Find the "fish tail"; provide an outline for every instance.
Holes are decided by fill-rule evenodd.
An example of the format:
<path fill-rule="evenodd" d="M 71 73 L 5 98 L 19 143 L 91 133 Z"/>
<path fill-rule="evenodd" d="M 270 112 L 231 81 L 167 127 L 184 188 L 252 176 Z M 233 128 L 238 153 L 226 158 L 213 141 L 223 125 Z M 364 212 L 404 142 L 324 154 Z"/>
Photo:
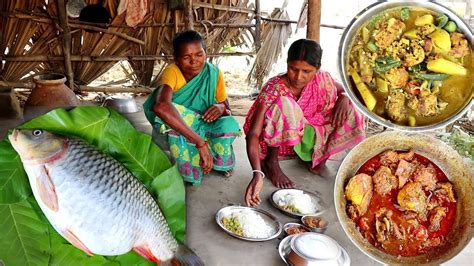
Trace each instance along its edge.
<path fill-rule="evenodd" d="M 168 266 L 199 266 L 203 266 L 205 265 L 203 261 L 189 248 L 183 244 L 179 243 L 178 249 L 176 253 L 175 252 L 175 257 L 170 260 L 164 262 L 159 265 Z"/>

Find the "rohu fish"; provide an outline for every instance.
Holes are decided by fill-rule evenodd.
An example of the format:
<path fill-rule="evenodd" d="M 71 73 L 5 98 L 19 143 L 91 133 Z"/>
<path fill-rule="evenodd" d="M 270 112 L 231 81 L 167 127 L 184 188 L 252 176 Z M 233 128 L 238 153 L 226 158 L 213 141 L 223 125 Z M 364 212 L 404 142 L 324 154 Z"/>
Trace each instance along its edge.
<path fill-rule="evenodd" d="M 142 183 L 138 180 L 119 162 L 78 138 L 61 136 L 39 129 L 14 129 L 9 138 L 13 147 L 19 154 L 28 176 L 33 193 L 41 209 L 56 231 L 72 244 L 89 255 L 96 254 L 110 256 L 123 254 L 132 250 L 149 260 L 164 265 L 205 265 L 202 261 L 189 249 L 174 238 L 157 203 Z"/>

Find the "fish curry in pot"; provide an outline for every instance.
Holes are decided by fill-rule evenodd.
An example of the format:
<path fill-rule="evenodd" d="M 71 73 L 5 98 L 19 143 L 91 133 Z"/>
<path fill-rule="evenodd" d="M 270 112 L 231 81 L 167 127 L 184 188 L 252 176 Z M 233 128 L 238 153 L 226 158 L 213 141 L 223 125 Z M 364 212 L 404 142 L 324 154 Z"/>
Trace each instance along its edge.
<path fill-rule="evenodd" d="M 441 169 L 428 159 L 412 151 L 404 152 L 388 150 L 366 161 L 345 186 L 346 212 L 350 218 L 355 224 L 362 236 L 379 249 L 394 256 L 417 256 L 443 247 L 448 241 L 448 233 L 452 230 L 456 215 L 456 197 L 453 186 Z"/>
<path fill-rule="evenodd" d="M 473 87 L 472 72 L 474 68 L 472 50 L 468 40 L 464 34 L 458 31 L 456 23 L 450 20 L 447 15 L 434 12 L 424 8 L 416 7 L 391 9 L 379 14 L 363 25 L 352 42 L 349 59 L 348 71 L 352 81 L 353 88 L 357 88 L 358 93 L 368 109 L 380 116 L 400 125 L 419 126 L 437 123 L 453 115 L 458 111 L 471 99 Z"/>

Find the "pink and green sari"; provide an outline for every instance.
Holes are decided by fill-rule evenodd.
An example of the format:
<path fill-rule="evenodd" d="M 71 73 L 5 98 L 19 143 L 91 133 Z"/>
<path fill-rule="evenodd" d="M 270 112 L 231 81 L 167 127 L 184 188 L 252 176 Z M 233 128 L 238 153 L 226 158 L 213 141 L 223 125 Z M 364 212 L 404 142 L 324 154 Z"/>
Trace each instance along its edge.
<path fill-rule="evenodd" d="M 352 104 L 342 104 L 338 101 L 337 88 L 333 79 L 327 72 L 319 71 L 311 81 L 306 85 L 298 99 L 293 95 L 280 76 L 274 77 L 267 82 L 249 111 L 243 128 L 245 133 L 249 132 L 252 117 L 257 105 L 265 104 L 267 108 L 264 125 L 260 140 L 260 159 L 265 159 L 267 152 L 267 146 L 274 147 L 279 147 L 279 157 L 285 157 L 297 155 L 303 160 L 312 162 L 313 168 L 333 155 L 351 147 L 363 140 L 365 136 L 363 116 L 356 111 Z M 333 127 L 334 112 L 340 108 L 347 114 L 347 120 L 339 127 Z"/>

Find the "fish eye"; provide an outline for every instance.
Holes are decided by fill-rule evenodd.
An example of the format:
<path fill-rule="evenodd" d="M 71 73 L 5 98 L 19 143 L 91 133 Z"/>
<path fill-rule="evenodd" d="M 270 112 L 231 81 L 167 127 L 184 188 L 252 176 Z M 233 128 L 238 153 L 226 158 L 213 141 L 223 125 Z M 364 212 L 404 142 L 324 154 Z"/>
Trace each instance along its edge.
<path fill-rule="evenodd" d="M 35 136 L 40 136 L 43 132 L 44 131 L 40 129 L 37 129 L 33 130 L 32 134 Z"/>

